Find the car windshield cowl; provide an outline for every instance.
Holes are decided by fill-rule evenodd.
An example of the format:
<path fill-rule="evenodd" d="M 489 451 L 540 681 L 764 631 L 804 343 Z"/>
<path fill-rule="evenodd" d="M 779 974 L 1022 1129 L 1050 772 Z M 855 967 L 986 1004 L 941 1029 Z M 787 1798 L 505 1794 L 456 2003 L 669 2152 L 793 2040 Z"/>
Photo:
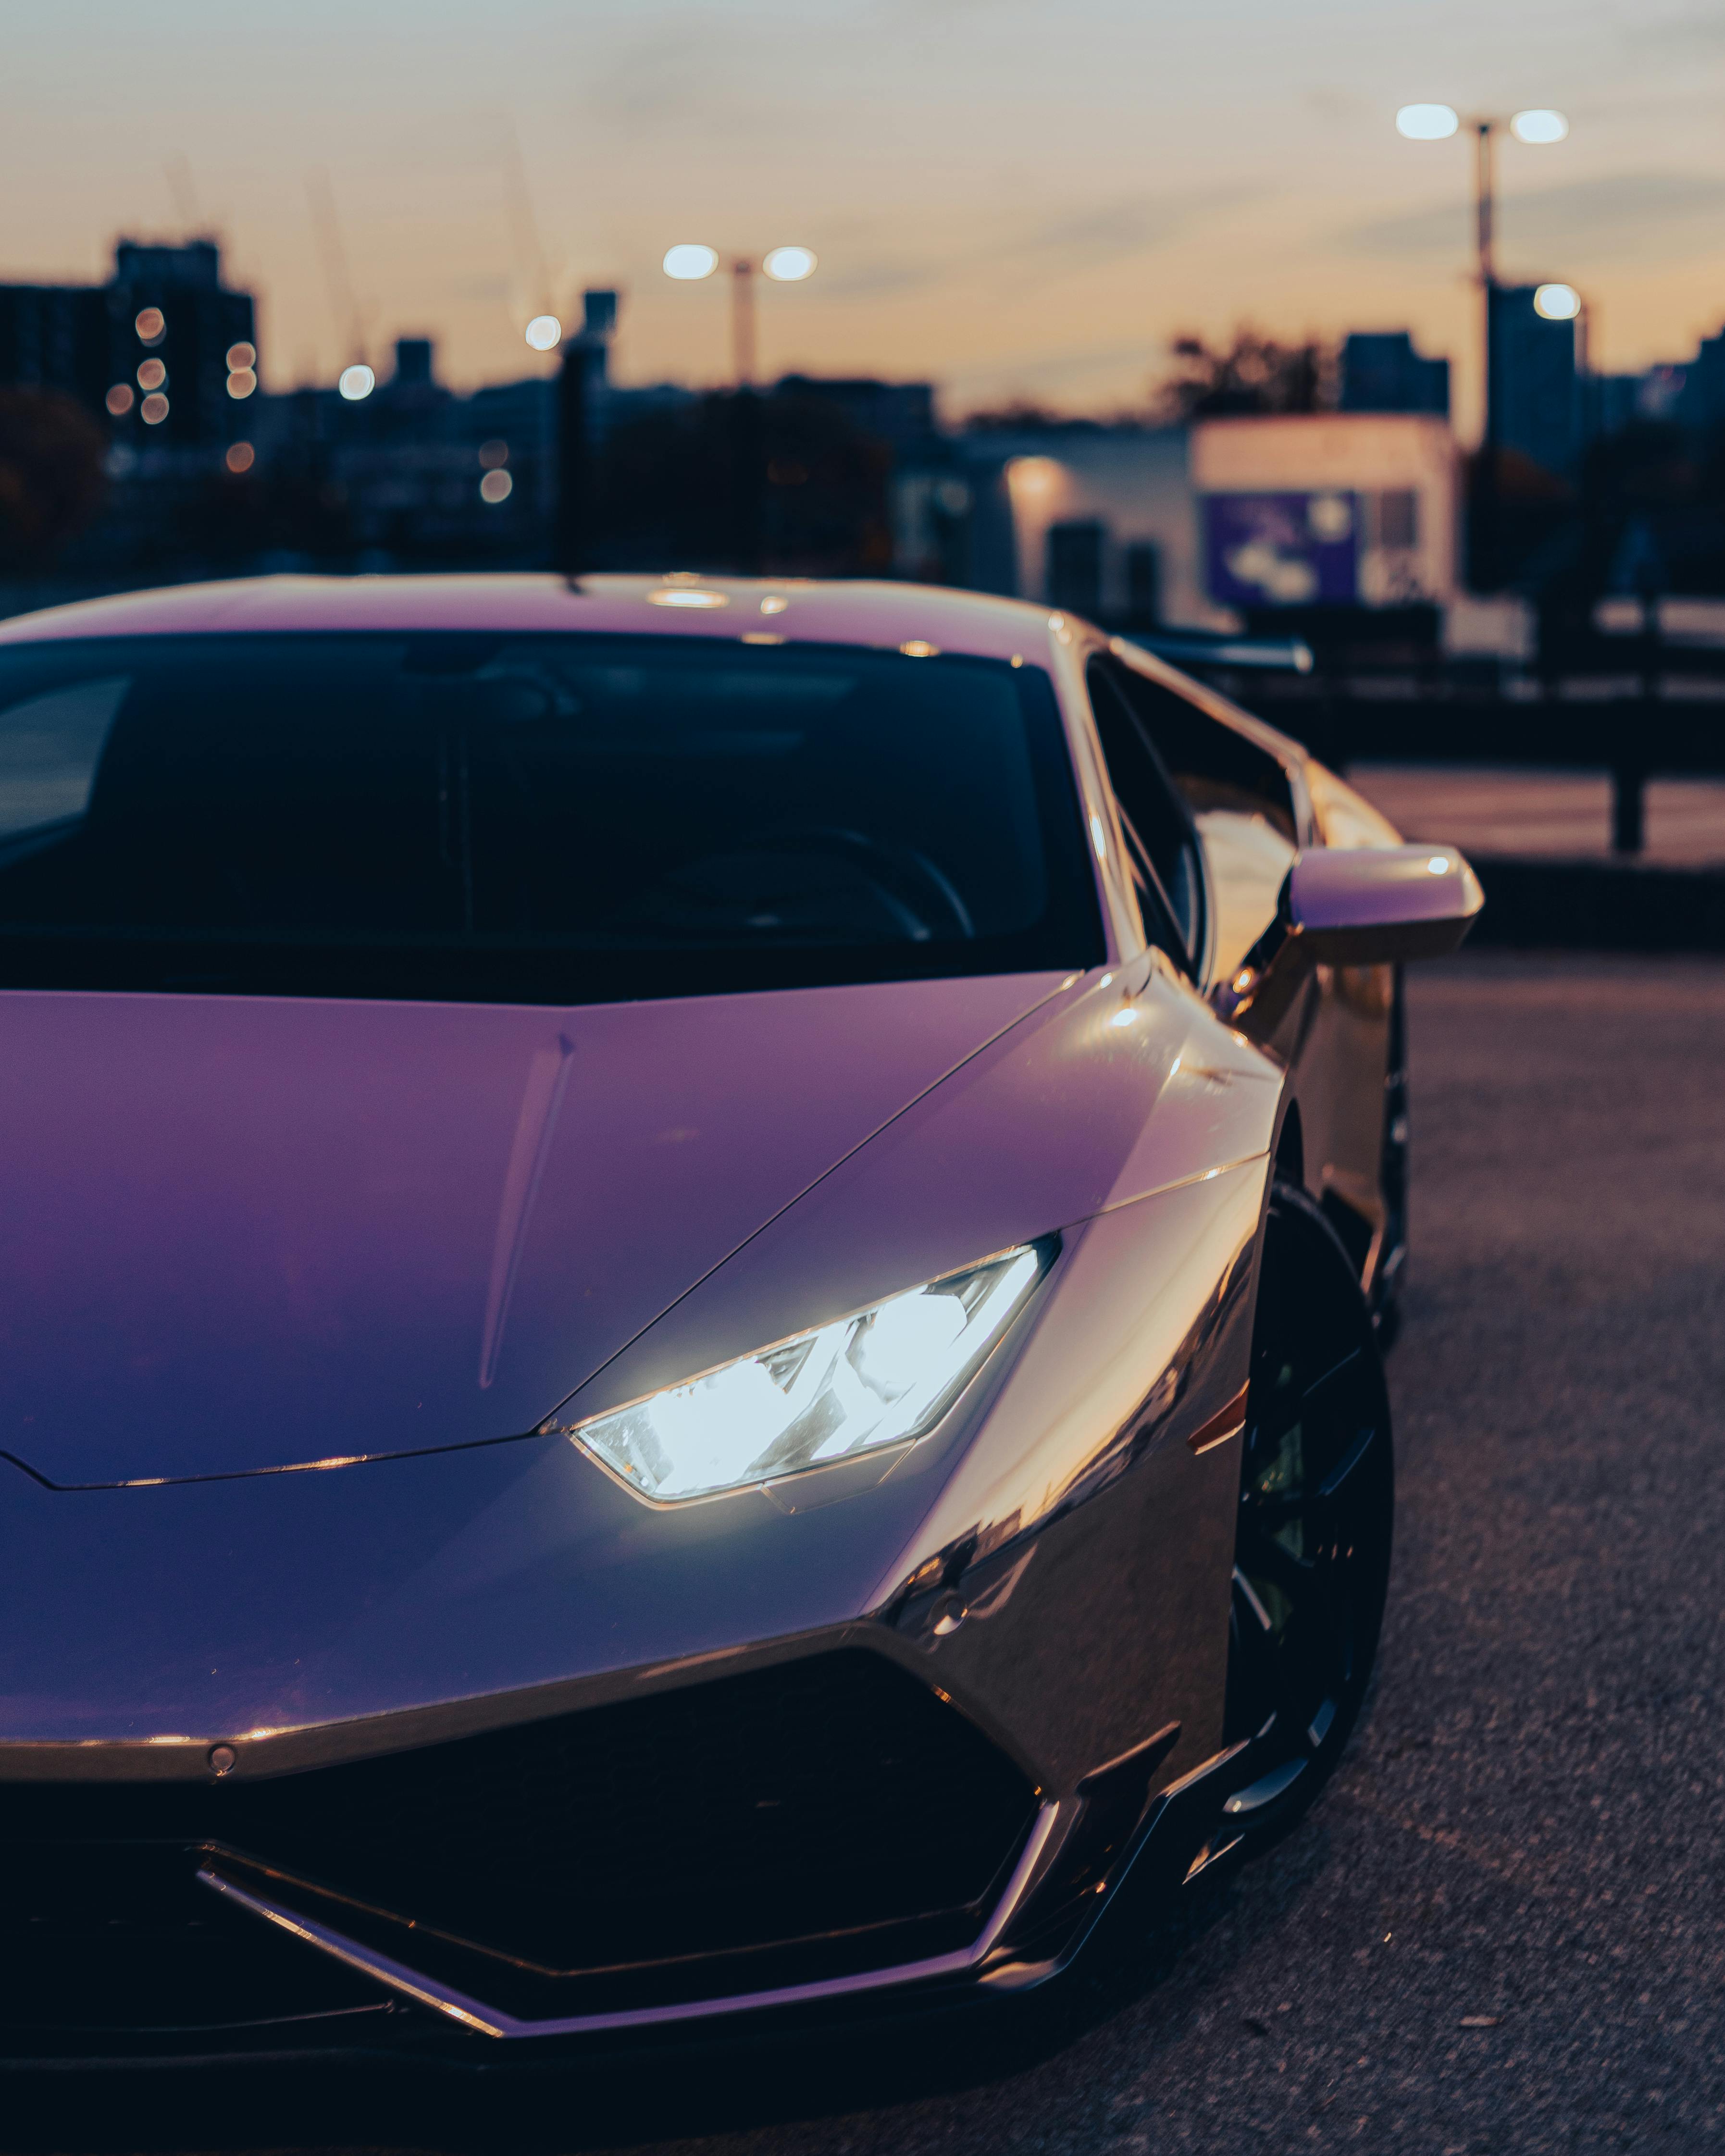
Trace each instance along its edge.
<path fill-rule="evenodd" d="M 455 632 L 166 635 L 31 644 L 0 650 L 0 987 L 574 1004 L 831 984 L 1081 968 L 1103 955 L 1095 889 L 1053 685 L 1040 669 L 961 655 L 922 657 L 862 647 L 572 634 L 495 635 Z"/>

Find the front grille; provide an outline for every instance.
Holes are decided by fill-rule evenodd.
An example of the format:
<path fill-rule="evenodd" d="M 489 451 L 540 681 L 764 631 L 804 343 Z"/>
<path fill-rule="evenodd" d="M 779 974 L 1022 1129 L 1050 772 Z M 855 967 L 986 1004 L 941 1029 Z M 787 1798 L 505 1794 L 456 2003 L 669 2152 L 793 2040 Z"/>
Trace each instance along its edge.
<path fill-rule="evenodd" d="M 416 1750 L 252 1784 L 17 1789 L 3 1798 L 8 1840 L 58 1843 L 61 1863 L 77 1864 L 77 1845 L 126 1839 L 218 1852 L 215 1869 L 497 2004 L 531 2015 L 761 1986 L 945 1952 L 973 1939 L 1023 1844 L 1036 1799 L 1028 1779 L 963 1715 L 896 1665 L 865 1650 L 849 1650 Z"/>
<path fill-rule="evenodd" d="M 224 1902 L 197 1883 L 194 1862 L 175 1844 L 35 1845 L 8 1839 L 0 1855 L 0 2056 L 174 2047 L 186 2035 L 248 2044 L 295 2030 L 325 2040 L 368 2041 L 389 2001 L 379 1987 Z"/>

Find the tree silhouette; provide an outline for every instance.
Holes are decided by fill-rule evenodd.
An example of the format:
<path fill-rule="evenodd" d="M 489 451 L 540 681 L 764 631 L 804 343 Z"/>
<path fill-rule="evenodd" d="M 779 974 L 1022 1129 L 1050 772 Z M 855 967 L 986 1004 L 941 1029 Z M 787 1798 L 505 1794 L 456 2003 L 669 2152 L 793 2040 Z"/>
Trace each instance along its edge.
<path fill-rule="evenodd" d="M 1312 339 L 1288 345 L 1242 326 L 1227 346 L 1212 346 L 1202 336 L 1189 332 L 1176 337 L 1169 346 L 1176 367 L 1152 393 L 1157 416 L 1170 424 L 1207 417 L 1313 412 L 1331 408 L 1336 357 L 1329 348 Z"/>

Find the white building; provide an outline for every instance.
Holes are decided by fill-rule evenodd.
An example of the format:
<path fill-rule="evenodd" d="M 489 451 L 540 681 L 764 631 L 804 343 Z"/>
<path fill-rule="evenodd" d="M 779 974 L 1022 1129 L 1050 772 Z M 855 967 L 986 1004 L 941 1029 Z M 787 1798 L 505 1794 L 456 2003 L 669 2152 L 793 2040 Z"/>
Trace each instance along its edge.
<path fill-rule="evenodd" d="M 1325 602 L 1382 606 L 1429 600 L 1447 608 L 1459 587 L 1459 467 L 1455 440 L 1447 420 L 1432 415 L 1338 413 L 1203 419 L 1192 429 L 1191 473 L 1203 534 L 1203 582 L 1211 603 L 1238 608 Z"/>
<path fill-rule="evenodd" d="M 1208 603 L 1202 588 L 1199 521 L 1190 471 L 1188 429 L 1098 426 L 961 436 L 960 448 L 979 500 L 990 499 L 1008 526 L 986 579 L 990 587 L 1117 619 L 1147 611 L 1183 624 L 1229 626 L 1230 619 Z"/>

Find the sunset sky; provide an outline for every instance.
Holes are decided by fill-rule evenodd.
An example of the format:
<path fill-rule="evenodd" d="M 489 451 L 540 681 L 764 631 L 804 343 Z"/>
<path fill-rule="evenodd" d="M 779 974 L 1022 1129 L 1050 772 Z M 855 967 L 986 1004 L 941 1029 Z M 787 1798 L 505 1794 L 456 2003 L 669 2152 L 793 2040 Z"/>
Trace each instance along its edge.
<path fill-rule="evenodd" d="M 224 237 L 230 278 L 258 293 L 266 386 L 333 377 L 350 341 L 332 305 L 308 199 L 326 176 L 376 361 L 398 333 L 434 335 L 444 377 L 459 387 L 542 367 L 521 341 L 527 316 L 591 283 L 623 289 L 620 378 L 717 380 L 726 366 L 723 281 L 676 287 L 657 268 L 667 244 L 690 239 L 744 254 L 797 240 L 820 254 L 815 280 L 763 295 L 762 367 L 934 378 L 951 413 L 1019 394 L 1077 411 L 1137 401 L 1181 328 L 1221 333 L 1244 320 L 1282 335 L 1403 326 L 1455 362 L 1462 420 L 1475 405 L 1466 144 L 1406 144 L 1392 127 L 1399 104 L 1435 98 L 1471 111 L 1557 105 L 1574 126 L 1562 146 L 1503 153 L 1502 271 L 1571 280 L 1590 300 L 1599 355 L 1614 370 L 1686 355 L 1725 319 L 1725 3 L 1712 0 L 313 0 L 14 3 L 0 97 L 0 277 L 80 280 L 101 276 L 114 234 L 173 235 L 201 223 Z M 524 185 L 549 266 L 547 290 L 519 208 Z"/>

